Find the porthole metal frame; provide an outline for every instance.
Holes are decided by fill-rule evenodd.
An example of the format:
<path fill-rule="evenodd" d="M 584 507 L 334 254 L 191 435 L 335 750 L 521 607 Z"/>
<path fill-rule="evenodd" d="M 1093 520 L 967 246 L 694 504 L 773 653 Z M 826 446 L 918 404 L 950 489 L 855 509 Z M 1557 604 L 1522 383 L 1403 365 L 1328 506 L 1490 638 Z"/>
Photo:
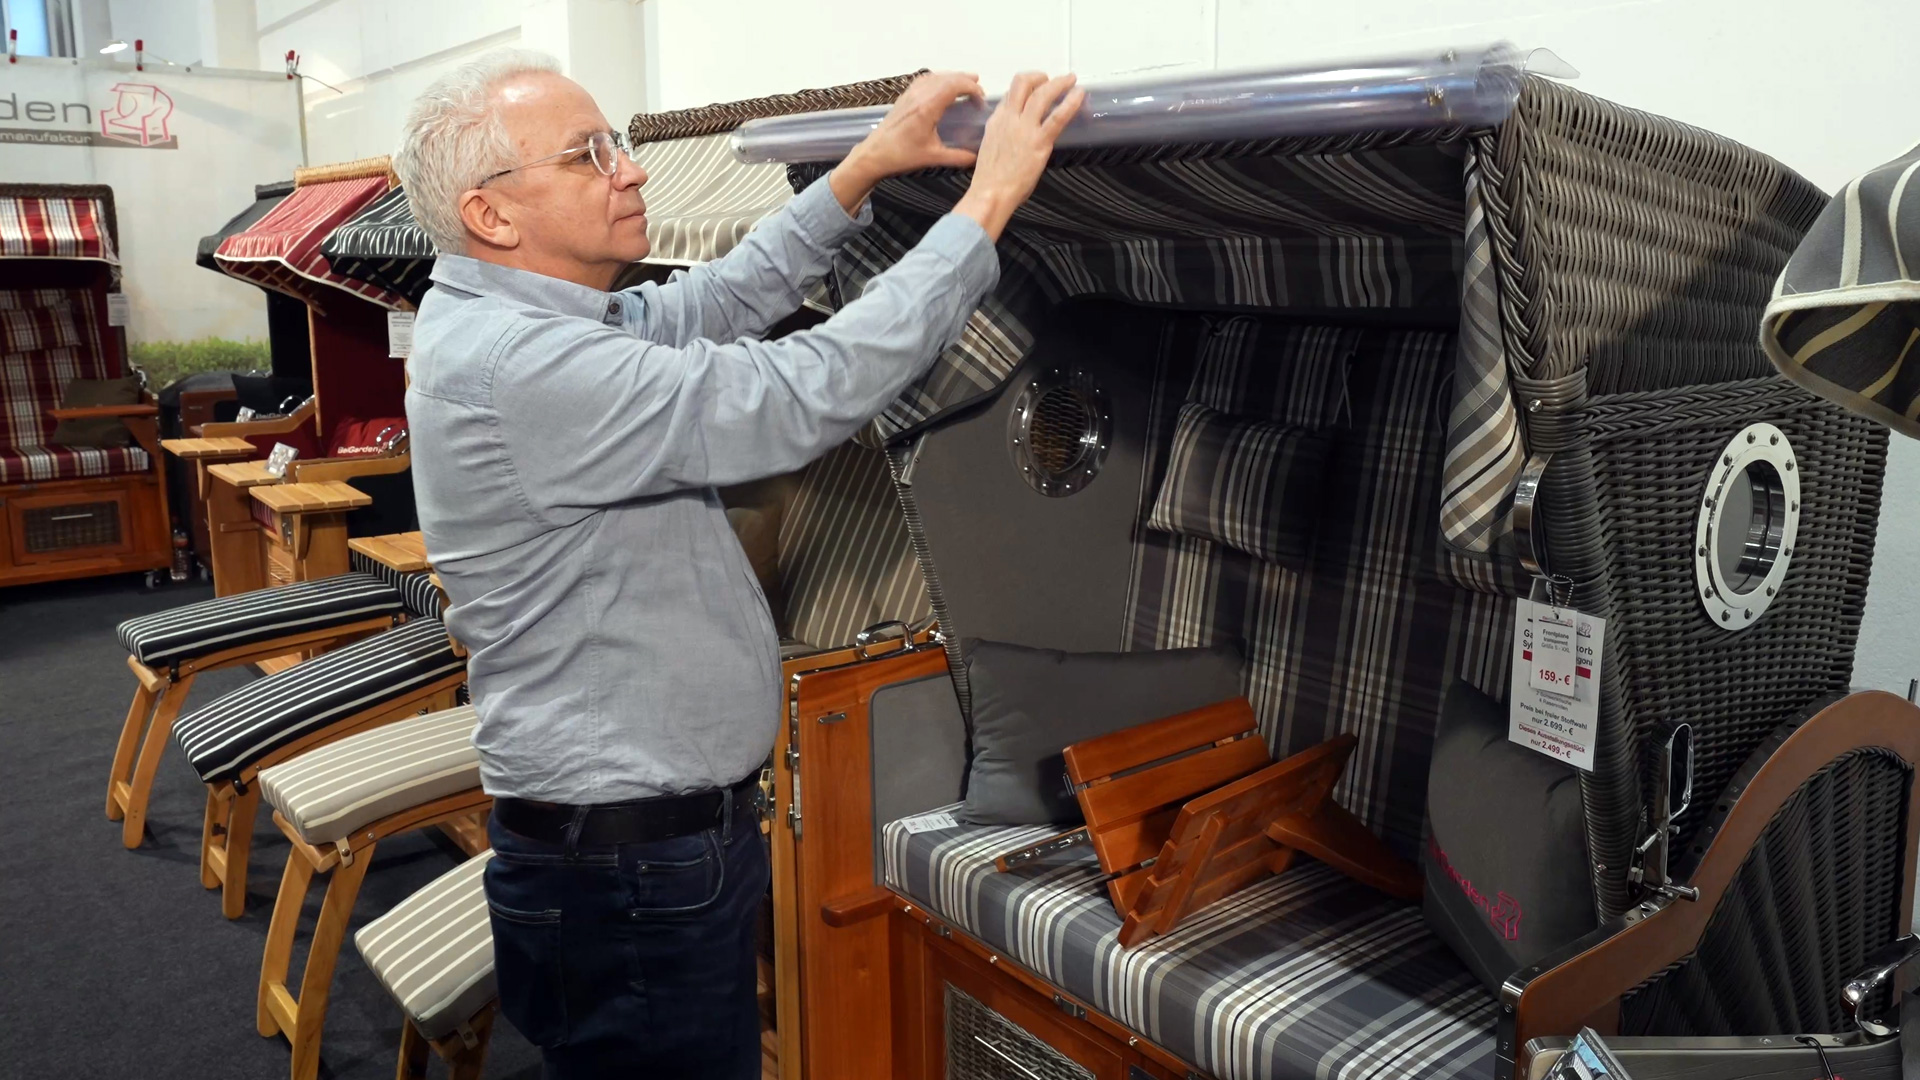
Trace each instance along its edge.
<path fill-rule="evenodd" d="M 1786 434 L 1773 424 L 1761 422 L 1746 427 L 1716 456 L 1702 498 L 1694 536 L 1693 553 L 1697 594 L 1711 622 L 1727 631 L 1740 631 L 1754 625 L 1779 595 L 1793 555 L 1800 516 L 1800 478 L 1796 458 Z M 1770 464 L 1779 480 L 1783 511 L 1778 530 L 1769 529 L 1761 547 L 1773 551 L 1765 575 L 1744 591 L 1736 590 L 1724 574 L 1717 555 L 1726 528 L 1750 531 L 1754 517 L 1732 522 L 1725 515 L 1728 494 L 1736 483 L 1746 483 L 1746 468 L 1756 463 Z"/>
<path fill-rule="evenodd" d="M 1088 373 L 1079 368 L 1050 367 L 1029 376 L 1019 392 L 1008 418 L 1009 453 L 1024 482 L 1037 493 L 1051 498 L 1067 497 L 1085 489 L 1100 473 L 1111 444 L 1112 417 L 1108 397 Z M 1059 473 L 1050 472 L 1034 457 L 1031 441 L 1032 426 L 1040 404 L 1049 394 L 1063 390 L 1074 395 L 1089 421 L 1078 438 L 1083 450 L 1070 467 Z"/>

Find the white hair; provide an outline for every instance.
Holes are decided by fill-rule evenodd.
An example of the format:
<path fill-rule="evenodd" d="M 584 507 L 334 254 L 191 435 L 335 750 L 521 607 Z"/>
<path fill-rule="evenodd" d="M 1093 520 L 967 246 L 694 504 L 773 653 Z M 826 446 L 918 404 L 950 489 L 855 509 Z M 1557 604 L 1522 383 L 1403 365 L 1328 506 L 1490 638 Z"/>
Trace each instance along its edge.
<path fill-rule="evenodd" d="M 441 76 L 422 93 L 409 110 L 393 165 L 406 191 L 411 212 L 441 253 L 463 254 L 468 248 L 467 232 L 458 208 L 461 195 L 491 175 L 517 166 L 518 150 L 491 105 L 492 92 L 500 83 L 519 75 L 536 72 L 559 73 L 558 60 L 544 53 L 521 49 L 494 50 Z"/>

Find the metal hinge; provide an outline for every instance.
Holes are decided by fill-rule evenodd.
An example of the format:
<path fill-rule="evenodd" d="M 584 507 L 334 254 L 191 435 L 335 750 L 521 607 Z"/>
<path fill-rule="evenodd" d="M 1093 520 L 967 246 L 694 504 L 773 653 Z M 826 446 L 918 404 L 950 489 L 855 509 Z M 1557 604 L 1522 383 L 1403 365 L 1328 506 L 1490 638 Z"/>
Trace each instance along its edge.
<path fill-rule="evenodd" d="M 1059 1010 L 1076 1019 L 1086 1020 L 1088 1014 L 1085 1008 L 1061 995 L 1056 993 L 1053 997 L 1054 1004 Z"/>

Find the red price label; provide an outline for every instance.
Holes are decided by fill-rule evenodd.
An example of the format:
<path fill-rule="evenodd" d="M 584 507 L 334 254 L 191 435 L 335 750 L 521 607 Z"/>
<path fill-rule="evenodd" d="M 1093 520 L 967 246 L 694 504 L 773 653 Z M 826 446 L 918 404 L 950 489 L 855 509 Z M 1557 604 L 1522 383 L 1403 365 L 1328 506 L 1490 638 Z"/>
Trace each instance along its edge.
<path fill-rule="evenodd" d="M 1572 687 L 1576 676 L 1572 673 L 1561 674 L 1549 668 L 1542 667 L 1538 669 L 1537 674 L 1538 681 L 1542 683 Z"/>

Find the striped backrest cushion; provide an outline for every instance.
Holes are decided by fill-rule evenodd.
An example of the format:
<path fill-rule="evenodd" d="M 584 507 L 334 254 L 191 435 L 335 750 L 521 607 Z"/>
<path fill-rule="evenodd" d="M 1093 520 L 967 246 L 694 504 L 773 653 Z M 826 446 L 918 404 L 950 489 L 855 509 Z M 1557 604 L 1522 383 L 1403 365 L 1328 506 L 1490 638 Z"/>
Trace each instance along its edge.
<path fill-rule="evenodd" d="M 1191 401 L 1182 406 L 1176 424 L 1166 473 L 1147 523 L 1151 529 L 1205 538 L 1305 573 L 1311 559 L 1318 504 L 1332 438 L 1330 434 L 1287 427 L 1252 418 L 1230 416 Z"/>
<path fill-rule="evenodd" d="M 58 406 L 67 385 L 75 379 L 100 380 L 114 377 L 99 338 L 95 293 L 80 289 L 0 289 L 0 449 L 47 446 L 57 422 L 47 412 Z"/>

